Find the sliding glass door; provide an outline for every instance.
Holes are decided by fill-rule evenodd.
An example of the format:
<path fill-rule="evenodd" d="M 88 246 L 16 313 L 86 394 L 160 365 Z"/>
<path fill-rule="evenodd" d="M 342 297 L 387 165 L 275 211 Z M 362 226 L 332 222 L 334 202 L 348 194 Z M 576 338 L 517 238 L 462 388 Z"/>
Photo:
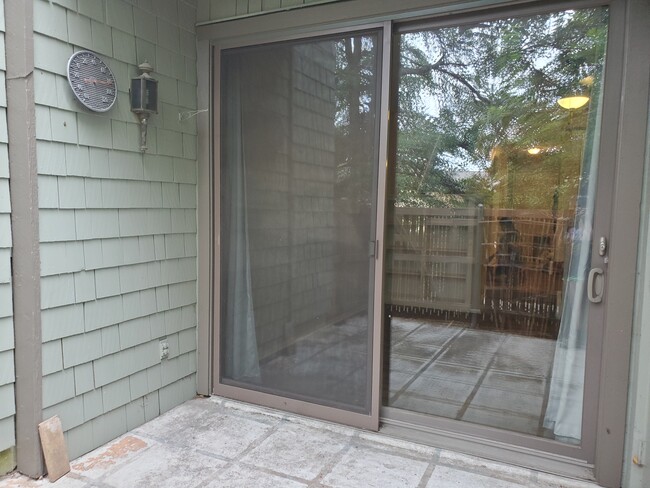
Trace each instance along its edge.
<path fill-rule="evenodd" d="M 592 254 L 602 109 L 605 55 L 608 32 L 608 7 L 582 9 L 466 22 L 461 24 L 406 26 L 396 34 L 395 150 L 388 195 L 386 285 L 387 329 L 384 404 L 395 409 L 480 425 L 577 446 L 583 443 L 583 400 L 587 375 L 585 364 L 588 338 L 594 326 L 588 313 L 602 299 L 602 269 L 607 250 L 604 239 L 598 256 Z"/>
<path fill-rule="evenodd" d="M 380 93 L 381 35 L 377 30 L 226 50 L 221 52 L 220 74 L 220 291 L 219 376 L 215 391 L 271 404 L 273 397 L 291 409 L 323 416 L 321 407 L 370 416 L 372 388 L 373 305 Z"/>
<path fill-rule="evenodd" d="M 212 56 L 213 109 L 212 254 L 214 346 L 211 383 L 215 394 L 371 429 L 383 428 L 389 433 L 490 457 L 581 477 L 605 465 L 612 480 L 620 471 L 625 409 L 625 379 L 633 294 L 634 254 L 638 226 L 634 218 L 641 189 L 626 194 L 642 165 L 623 157 L 634 138 L 627 121 L 635 70 L 625 59 L 627 1 L 507 2 L 500 6 L 359 0 L 331 4 L 203 27 L 203 52 Z"/>

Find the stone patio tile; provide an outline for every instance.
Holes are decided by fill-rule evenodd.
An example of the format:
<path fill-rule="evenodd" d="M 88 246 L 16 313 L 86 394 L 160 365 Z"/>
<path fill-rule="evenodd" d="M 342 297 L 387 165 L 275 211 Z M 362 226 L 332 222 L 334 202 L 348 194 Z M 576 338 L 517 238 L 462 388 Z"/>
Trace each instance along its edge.
<path fill-rule="evenodd" d="M 359 430 L 345 425 L 302 416 L 298 416 L 288 415 L 284 422 L 305 426 L 320 431 L 326 431 L 346 437 L 351 437 Z"/>
<path fill-rule="evenodd" d="M 398 452 L 401 450 L 408 452 L 409 456 L 426 458 L 428 460 L 433 459 L 439 451 L 439 448 L 413 442 L 393 437 L 377 432 L 360 431 L 359 436 L 359 442 L 365 442 L 376 449 L 396 450 Z"/>
<path fill-rule="evenodd" d="M 439 350 L 439 348 L 428 344 L 422 344 L 416 341 L 411 341 L 410 336 L 404 340 L 392 349 L 393 352 L 399 355 L 411 357 L 423 360 L 428 360 L 434 356 Z"/>
<path fill-rule="evenodd" d="M 491 334 L 485 331 L 467 330 L 457 337 L 440 357 L 440 360 L 448 363 L 479 368 L 485 368 L 499 348 L 504 339 L 500 334 Z"/>
<path fill-rule="evenodd" d="M 37 486 L 44 488 L 50 486 L 56 488 L 84 488 L 89 486 L 85 480 L 74 478 L 68 474 L 58 480 L 54 483 L 51 483 L 47 480 L 40 480 L 41 484 Z"/>
<path fill-rule="evenodd" d="M 413 378 L 413 374 L 407 373 L 403 373 L 392 371 L 390 371 L 388 380 L 389 386 L 389 391 L 391 395 L 395 393 L 401 389 Z"/>
<path fill-rule="evenodd" d="M 544 398 L 540 395 L 536 395 L 481 386 L 472 400 L 470 406 L 478 408 L 488 408 L 496 410 L 505 417 L 509 417 L 510 413 L 533 416 L 539 419 L 541 414 L 544 402 Z"/>
<path fill-rule="evenodd" d="M 40 481 L 31 480 L 24 477 L 17 473 L 11 473 L 5 476 L 0 477 L 0 485 L 4 488 L 26 488 L 39 487 L 41 486 Z"/>
<path fill-rule="evenodd" d="M 446 379 L 448 380 L 453 378 L 453 381 L 475 385 L 485 370 L 482 368 L 473 368 L 455 364 L 447 363 L 438 360 L 432 364 L 422 372 L 422 375 L 432 377 Z"/>
<path fill-rule="evenodd" d="M 245 403 L 233 400 L 227 400 L 220 403 L 222 404 L 225 412 L 231 412 L 237 415 L 243 415 L 249 418 L 263 422 L 270 422 L 274 423 L 282 419 L 286 416 L 286 413 L 278 410 Z M 207 400 L 211 401 L 214 398 L 219 398 L 217 397 L 211 397 Z"/>
<path fill-rule="evenodd" d="M 441 452 L 438 462 L 443 467 L 458 468 L 462 471 L 469 471 L 486 476 L 491 476 L 515 483 L 526 485 L 530 485 L 530 481 L 533 473 L 531 470 L 485 459 L 445 450 Z"/>
<path fill-rule="evenodd" d="M 546 380 L 540 377 L 528 376 L 516 374 L 503 373 L 495 371 L 488 371 L 482 385 L 494 388 L 528 394 L 543 396 L 545 395 Z"/>
<path fill-rule="evenodd" d="M 156 437 L 165 437 L 172 436 L 185 430 L 187 424 L 193 423 L 196 419 L 200 419 L 205 416 L 220 409 L 211 401 L 207 402 L 202 399 L 193 399 L 183 404 L 183 408 L 175 408 L 163 414 L 155 419 L 155 422 L 148 422 L 134 430 L 134 432 Z"/>
<path fill-rule="evenodd" d="M 306 480 L 311 480 L 318 476 L 324 465 L 332 461 L 335 457 L 349 442 L 349 437 L 342 435 L 293 423 L 285 423 L 254 449 L 242 458 L 241 461 L 256 467 L 268 469 L 278 473 L 292 476 Z"/>
<path fill-rule="evenodd" d="M 447 325 L 425 323 L 422 327 L 419 328 L 410 335 L 407 340 L 412 342 L 416 342 L 440 347 L 444 345 L 450 338 L 458 333 L 461 329 L 456 327 L 452 327 Z"/>
<path fill-rule="evenodd" d="M 102 484 L 118 488 L 130 487 L 181 488 L 201 487 L 216 477 L 221 469 L 225 466 L 226 462 L 202 454 L 192 449 L 158 444 L 143 452 L 133 461 L 122 465 L 108 476 L 101 480 Z"/>
<path fill-rule="evenodd" d="M 511 431 L 530 434 L 537 435 L 539 428 L 539 420 L 540 422 L 539 411 L 536 415 L 526 415 L 510 412 L 505 415 L 501 412 L 487 408 L 479 407 L 469 407 L 462 416 L 462 420 L 482 425 L 499 428 Z"/>
<path fill-rule="evenodd" d="M 465 402 L 474 388 L 473 384 L 462 383 L 454 381 L 450 379 L 442 379 L 430 377 L 420 376 L 407 388 L 406 392 L 416 395 L 429 398 L 433 402 L 440 400 L 461 404 Z"/>
<path fill-rule="evenodd" d="M 86 479 L 90 479 L 94 480 L 102 478 L 112 471 L 125 463 L 137 458 L 145 451 L 151 448 L 156 442 L 148 439 L 144 439 L 132 433 L 128 433 L 89 453 L 71 462 L 71 472 Z"/>
<path fill-rule="evenodd" d="M 538 473 L 534 486 L 541 488 L 599 488 L 600 485 L 598 485 L 592 482 L 563 478 L 545 473 Z"/>
<path fill-rule="evenodd" d="M 146 424 L 133 432 L 146 436 L 150 436 L 160 441 L 164 439 L 171 444 L 182 447 L 190 447 L 226 459 L 234 459 L 245 451 L 256 441 L 266 436 L 280 419 L 271 416 L 257 415 L 250 413 L 243 415 L 238 415 L 213 406 L 205 410 L 201 410 L 192 405 L 193 400 L 190 404 L 189 414 L 182 409 L 175 409 L 162 416 L 159 421 Z"/>
<path fill-rule="evenodd" d="M 391 375 L 393 372 L 408 373 L 412 375 L 418 371 L 425 363 L 424 359 L 419 359 L 406 357 L 402 357 L 396 354 L 392 354 L 389 359 L 390 363 L 390 369 Z"/>
<path fill-rule="evenodd" d="M 400 322 L 396 323 L 394 318 L 391 324 L 390 339 L 390 346 L 394 347 L 397 345 L 416 329 L 423 324 L 420 322 L 410 322 L 404 323 Z"/>
<path fill-rule="evenodd" d="M 523 486 L 532 486 L 528 484 L 520 484 L 482 475 L 443 466 L 436 466 L 426 486 L 426 488 L 498 488 L 520 488 Z"/>
<path fill-rule="evenodd" d="M 503 347 L 492 366 L 492 369 L 505 372 L 511 372 L 541 377 L 546 377 L 549 373 L 549 369 L 553 362 L 553 358 L 555 350 L 555 341 L 549 339 L 545 339 L 508 335 L 505 340 Z"/>
<path fill-rule="evenodd" d="M 309 485 L 301 482 L 264 471 L 258 470 L 245 465 L 236 464 L 221 472 L 217 478 L 202 486 L 206 488 L 241 488 L 245 487 L 264 488 L 301 488 Z"/>
<path fill-rule="evenodd" d="M 339 488 L 360 488 L 417 487 L 428 466 L 427 462 L 393 454 L 363 446 L 352 446 L 350 450 L 345 453 L 343 457 L 324 478 L 322 482 L 327 486 Z"/>
<path fill-rule="evenodd" d="M 87 487 L 87 481 L 74 478 L 69 474 L 52 483 L 47 479 L 34 480 L 21 476 L 17 472 L 4 477 L 0 478 L 0 485 L 4 488 L 43 488 L 47 487 L 58 488 L 83 488 Z"/>
<path fill-rule="evenodd" d="M 393 438 L 381 433 L 372 433 L 233 401 L 224 401 L 215 398 L 192 400 L 155 419 L 136 431 L 131 432 L 72 462 L 73 472 L 51 484 L 48 479 L 34 480 L 14 474 L 0 478 L 0 488 L 163 488 L 167 487 L 194 488 L 291 488 L 325 486 L 336 488 L 454 488 L 518 488 L 522 487 L 557 488 L 598 488 L 593 483 L 554 476 L 523 468 Z M 248 428 L 260 429 L 254 436 L 248 437 Z M 224 453 L 229 447 L 240 454 Z"/>
<path fill-rule="evenodd" d="M 450 418 L 455 418 L 464 404 L 461 402 L 457 402 L 437 400 L 417 394 L 412 393 L 408 390 L 403 393 L 395 400 L 391 399 L 390 406 L 392 406 L 406 410 Z"/>

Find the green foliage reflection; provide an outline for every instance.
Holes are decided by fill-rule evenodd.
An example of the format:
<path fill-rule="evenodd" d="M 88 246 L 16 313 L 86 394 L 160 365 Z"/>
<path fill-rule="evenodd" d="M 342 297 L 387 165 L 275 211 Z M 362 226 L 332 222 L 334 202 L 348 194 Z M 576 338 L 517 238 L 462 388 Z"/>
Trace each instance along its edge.
<path fill-rule="evenodd" d="M 587 133 L 593 128 L 588 115 L 597 109 L 598 93 L 601 89 L 607 33 L 607 8 L 594 8 L 527 17 L 502 19 L 455 27 L 435 29 L 401 34 L 399 41 L 398 133 L 395 180 L 389 196 L 398 207 L 456 207 L 479 203 L 502 208 L 538 208 L 572 210 L 580 183 L 582 154 Z M 560 108 L 558 98 L 577 93 L 584 94 L 591 99 L 584 107 L 571 110 Z M 531 148 L 539 149 L 538 154 L 529 154 Z"/>

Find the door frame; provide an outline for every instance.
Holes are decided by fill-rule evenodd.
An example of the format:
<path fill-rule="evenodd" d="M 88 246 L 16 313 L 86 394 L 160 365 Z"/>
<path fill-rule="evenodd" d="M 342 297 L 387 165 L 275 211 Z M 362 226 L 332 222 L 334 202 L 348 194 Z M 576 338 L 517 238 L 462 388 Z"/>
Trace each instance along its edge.
<path fill-rule="evenodd" d="M 530 0 L 473 0 L 450 3 L 443 0 L 401 0 L 399 7 L 392 1 L 348 0 L 224 22 L 197 25 L 198 107 L 209 111 L 198 114 L 198 375 L 198 392 L 207 395 L 212 394 L 215 302 L 218 268 L 214 258 L 218 239 L 218 216 L 214 216 L 214 185 L 218 180 L 213 162 L 219 139 L 218 125 L 213 116 L 214 46 L 231 46 L 245 38 L 254 43 L 259 39 L 298 38 L 318 32 L 356 30 L 369 25 L 382 23 L 385 29 L 395 22 L 499 9 L 553 7 L 586 7 L 605 4 L 616 7 L 622 27 L 617 34 L 618 57 L 608 53 L 607 62 L 617 64 L 618 93 L 604 97 L 604 103 L 612 105 L 615 115 L 611 122 L 616 128 L 606 152 L 599 155 L 617 160 L 610 175 L 612 198 L 609 208 L 597 207 L 595 212 L 613 216 L 609 230 L 610 244 L 608 278 L 602 311 L 605 325 L 601 340 L 590 347 L 606 360 L 601 363 L 596 410 L 597 419 L 593 464 L 537 450 L 513 446 L 445 428 L 413 429 L 408 422 L 392 421 L 381 429 L 388 434 L 409 438 L 493 459 L 572 476 L 595 479 L 604 486 L 620 486 L 626 418 L 630 348 L 632 328 L 642 182 L 643 178 L 648 99 L 647 73 L 648 63 L 640 50 L 636 53 L 625 46 L 643 46 L 650 38 L 642 15 L 647 7 L 645 0 L 550 2 L 541 3 Z M 373 348 L 376 362 L 381 358 L 380 341 L 375 341 Z M 382 87 L 382 100 L 389 88 L 385 83 Z M 383 281 L 379 269 L 375 281 Z M 276 408 L 287 409 L 280 401 Z M 381 312 L 374 320 L 382 322 Z M 378 234 L 383 222 L 377 221 Z M 391 38 L 384 34 L 384 43 Z M 381 301 L 375 300 L 375 310 Z"/>
<path fill-rule="evenodd" d="M 581 2 L 579 6 L 587 8 L 607 5 L 609 9 L 609 25 L 603 76 L 604 82 L 603 105 L 601 109 L 601 125 L 598 138 L 597 197 L 594 208 L 591 268 L 598 267 L 605 269 L 605 287 L 609 279 L 608 262 L 598 254 L 599 237 L 604 237 L 610 243 L 611 203 L 612 194 L 608 182 L 613 180 L 616 156 L 612 149 L 616 147 L 618 110 L 614 102 L 621 90 L 621 65 L 623 47 L 621 41 L 622 22 L 624 13 L 620 1 L 611 6 L 607 2 L 595 0 L 591 2 Z M 548 453 L 550 457 L 561 456 L 576 459 L 578 468 L 592 465 L 595 457 L 595 431 L 597 416 L 596 402 L 585 401 L 583 405 L 581 445 L 572 445 L 541 437 L 532 436 L 511 431 L 384 406 L 382 410 L 382 420 L 393 428 L 399 427 L 426 432 L 452 430 L 460 434 L 482 438 L 488 445 L 493 441 Z M 575 2 L 553 2 L 520 7 L 496 8 L 489 11 L 460 13 L 456 15 L 403 22 L 394 27 L 393 58 L 393 86 L 398 84 L 399 54 L 399 34 L 447 28 L 512 17 L 525 17 L 570 9 L 575 6 Z M 601 358 L 599 350 L 604 322 L 603 305 L 589 303 L 587 323 L 588 327 L 584 398 L 594 400 L 598 398 Z M 391 122 L 389 153 L 389 167 L 394 168 L 396 164 L 397 138 L 397 116 Z M 391 102 L 391 113 L 398 114 L 397 97 L 394 93 Z"/>
<path fill-rule="evenodd" d="M 384 81 L 389 74 L 390 62 L 391 22 L 376 22 L 338 28 L 320 29 L 308 32 L 242 36 L 236 39 L 228 39 L 210 43 L 209 50 L 212 62 L 212 85 L 214 89 L 211 100 L 212 113 L 211 124 L 214 143 L 211 148 L 213 164 L 209 178 L 211 185 L 212 258 L 210 283 L 213 297 L 210 309 L 212 354 L 211 369 L 211 379 L 208 389 L 208 393 L 330 421 L 375 431 L 379 429 L 380 400 L 382 288 L 379 277 L 383 276 L 383 245 L 385 201 L 383 190 L 386 178 L 386 164 L 379 164 L 387 159 L 388 104 L 389 88 Z M 372 306 L 372 321 L 369 325 L 371 339 L 369 344 L 370 406 L 369 414 L 364 414 L 238 386 L 221 384 L 221 366 L 218 356 L 220 349 L 220 301 L 221 285 L 218 272 L 221 249 L 219 232 L 220 226 L 220 136 L 220 97 L 216 95 L 220 93 L 221 73 L 221 54 L 224 50 L 296 40 L 306 40 L 351 33 L 376 32 L 379 40 L 377 51 L 379 71 L 377 75 L 379 107 L 377 134 L 379 146 L 376 151 L 374 191 L 375 196 L 374 213 L 370 239 L 376 242 L 374 257 L 370 262 L 369 295 Z"/>

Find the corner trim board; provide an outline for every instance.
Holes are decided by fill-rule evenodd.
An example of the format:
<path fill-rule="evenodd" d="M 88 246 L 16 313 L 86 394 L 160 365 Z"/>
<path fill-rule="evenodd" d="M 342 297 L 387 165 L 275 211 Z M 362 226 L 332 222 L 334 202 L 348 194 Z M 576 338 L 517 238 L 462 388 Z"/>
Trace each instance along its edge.
<path fill-rule="evenodd" d="M 16 454 L 18 471 L 31 477 L 37 478 L 45 474 L 37 426 L 42 421 L 42 357 L 38 187 L 36 148 L 34 82 L 33 2 L 4 1 L 6 33 L 5 31 L 8 146 L 9 159 L 12 243 L 12 269 L 15 345 Z"/>

